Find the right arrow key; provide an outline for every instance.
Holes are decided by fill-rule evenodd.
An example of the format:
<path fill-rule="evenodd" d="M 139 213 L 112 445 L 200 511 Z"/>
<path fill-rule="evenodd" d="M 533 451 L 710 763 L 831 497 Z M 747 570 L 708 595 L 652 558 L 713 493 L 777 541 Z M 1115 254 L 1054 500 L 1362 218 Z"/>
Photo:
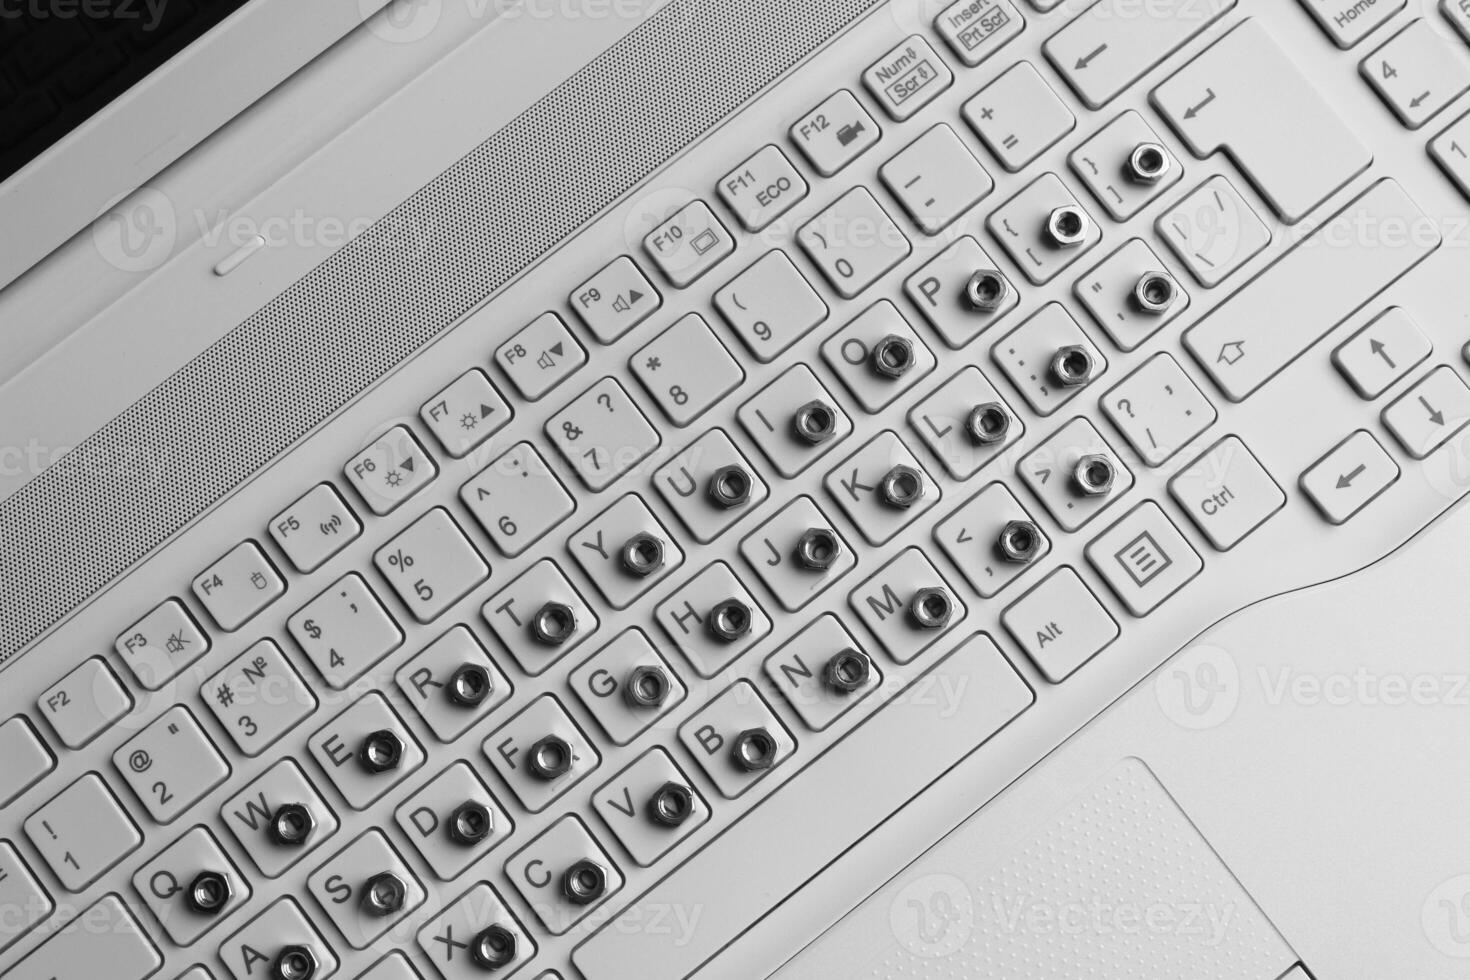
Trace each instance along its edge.
<path fill-rule="evenodd" d="M 1447 366 L 1439 366 L 1383 411 L 1383 422 L 1406 451 L 1415 459 L 1424 459 L 1441 447 L 1470 423 L 1470 390 L 1455 371 Z"/>
<path fill-rule="evenodd" d="M 1400 478 L 1401 470 L 1374 436 L 1365 430 L 1358 430 L 1303 473 L 1300 482 L 1302 488 L 1328 521 L 1338 525 L 1344 524 L 1381 495 Z"/>

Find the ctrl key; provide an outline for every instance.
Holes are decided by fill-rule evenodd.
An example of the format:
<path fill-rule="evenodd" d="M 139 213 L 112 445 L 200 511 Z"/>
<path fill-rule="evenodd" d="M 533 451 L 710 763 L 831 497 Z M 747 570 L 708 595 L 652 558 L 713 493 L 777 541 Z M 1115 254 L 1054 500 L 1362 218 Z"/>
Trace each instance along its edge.
<path fill-rule="evenodd" d="M 116 895 L 108 895 L 70 922 L 6 974 L 7 980 L 96 980 L 103 977 L 113 980 L 143 980 L 162 968 L 163 959 L 158 949 L 145 934 L 129 910 Z"/>
<path fill-rule="evenodd" d="M 1214 547 L 1221 552 L 1230 550 L 1260 527 L 1286 504 L 1286 495 L 1270 474 L 1238 437 L 1230 436 L 1217 443 L 1185 468 L 1169 482 L 1170 493 Z"/>

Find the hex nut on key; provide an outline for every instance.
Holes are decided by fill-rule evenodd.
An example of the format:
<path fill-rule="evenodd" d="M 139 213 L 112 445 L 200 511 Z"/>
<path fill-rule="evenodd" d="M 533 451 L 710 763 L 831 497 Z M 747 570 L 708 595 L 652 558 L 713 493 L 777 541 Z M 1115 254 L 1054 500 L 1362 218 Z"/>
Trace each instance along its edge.
<path fill-rule="evenodd" d="M 1127 170 L 1128 176 L 1136 182 L 1146 184 L 1155 184 L 1165 177 L 1171 168 L 1170 160 L 1167 152 L 1162 145 L 1152 142 L 1143 142 L 1135 146 L 1129 156 Z"/>
<path fill-rule="evenodd" d="M 1116 467 L 1109 457 L 1097 454 L 1083 456 L 1074 467 L 1074 481 L 1083 494 L 1090 496 L 1102 496 L 1110 492 L 1116 479 Z"/>
<path fill-rule="evenodd" d="M 289 803 L 278 807 L 272 815 L 269 826 L 269 834 L 276 844 L 287 846 L 299 846 L 305 843 L 315 831 L 316 825 L 315 819 L 306 806 L 298 803 Z"/>
<path fill-rule="evenodd" d="M 273 973 L 275 980 L 312 980 L 320 968 L 320 964 L 316 955 L 311 948 L 303 945 L 287 945 L 280 950 L 273 964 Z"/>
<path fill-rule="evenodd" d="M 558 778 L 571 770 L 573 761 L 573 754 L 570 744 L 558 735 L 549 735 L 540 739 L 532 745 L 529 754 L 528 768 L 538 778 L 548 781 Z"/>
<path fill-rule="evenodd" d="M 544 644 L 554 646 L 561 645 L 575 633 L 577 626 L 575 611 L 567 604 L 555 601 L 549 601 L 540 607 L 532 619 L 531 630 L 536 640 Z"/>
<path fill-rule="evenodd" d="M 769 769 L 774 763 L 778 748 L 775 738 L 764 728 L 756 728 L 743 731 L 736 738 L 731 752 L 737 766 L 748 773 Z"/>
<path fill-rule="evenodd" d="M 472 708 L 481 705 L 493 690 L 493 681 L 489 671 L 483 666 L 476 664 L 463 664 L 453 672 L 446 688 L 447 697 L 456 705 Z"/>
<path fill-rule="evenodd" d="M 1023 564 L 1031 562 L 1040 552 L 1043 541 L 1041 530 L 1031 521 L 1009 521 L 1002 530 L 997 540 L 997 546 L 1001 555 L 1006 561 Z"/>
<path fill-rule="evenodd" d="M 485 840 L 494 829 L 494 814 L 485 806 L 477 801 L 469 800 L 455 808 L 448 823 L 448 834 L 455 843 L 466 846 L 473 846 Z"/>
<path fill-rule="evenodd" d="M 711 635 L 724 642 L 733 642 L 748 634 L 751 630 L 753 623 L 752 611 L 746 603 L 740 600 L 732 598 L 721 601 L 712 608 L 707 616 L 707 628 Z"/>
<path fill-rule="evenodd" d="M 871 678 L 872 666 L 870 659 L 859 651 L 849 648 L 841 651 L 834 655 L 827 661 L 823 673 L 823 678 L 827 685 L 837 691 L 846 694 L 854 693 L 865 687 Z"/>
<path fill-rule="evenodd" d="M 793 416 L 793 427 L 796 435 L 805 442 L 815 445 L 831 440 L 836 433 L 838 420 L 835 410 L 820 400 L 814 400 L 800 407 Z"/>
<path fill-rule="evenodd" d="M 641 665 L 633 669 L 628 675 L 624 685 L 625 698 L 631 706 L 638 708 L 655 708 L 663 704 L 671 692 L 671 685 L 668 677 L 662 668 L 652 665 Z"/>
<path fill-rule="evenodd" d="M 966 431 L 975 442 L 984 445 L 993 445 L 1004 441 L 1009 433 L 1011 418 L 1009 413 L 999 402 L 987 402 L 975 406 L 970 412 L 966 421 Z"/>
<path fill-rule="evenodd" d="M 608 877 L 606 869 L 596 862 L 585 858 L 577 861 L 564 872 L 561 883 L 564 896 L 571 902 L 578 905 L 587 905 L 597 901 L 607 893 Z"/>
<path fill-rule="evenodd" d="M 665 560 L 665 547 L 662 540 L 646 532 L 640 532 L 627 539 L 620 551 L 621 563 L 625 570 L 638 577 L 647 577 L 661 567 Z"/>
<path fill-rule="evenodd" d="M 738 465 L 728 465 L 720 468 L 711 475 L 707 487 L 708 494 L 714 503 L 725 509 L 731 509 L 743 505 L 751 498 L 753 480 L 744 468 Z"/>
<path fill-rule="evenodd" d="M 512 931 L 498 924 L 494 924 L 477 933 L 470 945 L 470 955 L 473 962 L 483 970 L 492 971 L 500 969 L 514 963 L 518 954 L 518 939 Z"/>
<path fill-rule="evenodd" d="M 885 474 L 879 485 L 879 495 L 884 503 L 895 508 L 906 509 L 911 507 L 923 498 L 925 491 L 923 477 L 915 468 L 905 465 L 897 465 Z"/>
<path fill-rule="evenodd" d="M 1050 364 L 1051 372 L 1060 384 L 1067 387 L 1077 387 L 1087 384 L 1092 378 L 1094 367 L 1094 360 L 1090 351 L 1081 345 L 1069 345 L 1061 348 L 1055 353 Z"/>
<path fill-rule="evenodd" d="M 372 733 L 364 739 L 359 752 L 359 760 L 364 769 L 373 774 L 379 774 L 395 769 L 401 764 L 404 748 L 401 738 L 392 730 L 380 730 Z"/>
<path fill-rule="evenodd" d="M 381 872 L 370 877 L 363 886 L 362 907 L 367 914 L 378 917 L 383 917 L 394 914 L 402 910 L 407 900 L 407 886 L 399 876 L 390 872 Z"/>
<path fill-rule="evenodd" d="M 689 788 L 674 782 L 665 782 L 649 799 L 648 808 L 650 817 L 659 824 L 670 827 L 677 827 L 686 821 L 693 813 L 694 801 L 692 792 Z"/>
<path fill-rule="evenodd" d="M 1060 248 L 1071 248 L 1079 246 L 1085 242 L 1089 231 L 1090 221 L 1085 213 L 1080 208 L 1073 205 L 1064 205 L 1053 210 L 1048 217 L 1046 225 L 1047 236 L 1054 246 Z"/>
<path fill-rule="evenodd" d="M 1144 313 L 1155 315 L 1163 315 L 1172 307 L 1178 296 L 1178 286 L 1172 278 L 1164 272 L 1150 271 L 1140 277 L 1133 289 L 1132 298 L 1135 306 Z"/>
<path fill-rule="evenodd" d="M 992 269 L 980 269 L 973 273 L 965 285 L 964 296 L 966 303 L 975 311 L 981 313 L 993 313 L 1000 309 L 1009 298 L 1011 290 L 1009 282 L 999 271 Z"/>
<path fill-rule="evenodd" d="M 870 357 L 873 370 L 882 377 L 895 380 L 904 376 L 915 365 L 914 346 L 911 340 L 891 334 L 884 337 L 874 345 Z"/>
<path fill-rule="evenodd" d="M 922 588 L 915 593 L 910 604 L 910 613 L 917 625 L 924 629 L 939 629 L 947 626 L 953 614 L 953 602 L 945 590 L 938 588 Z"/>
<path fill-rule="evenodd" d="M 187 905 L 192 911 L 204 915 L 216 915 L 227 906 L 233 897 L 233 889 L 228 878 L 223 874 L 213 871 L 202 871 L 192 880 L 187 892 Z"/>
<path fill-rule="evenodd" d="M 814 571 L 824 571 L 832 567 L 841 553 L 841 543 L 833 531 L 823 528 L 809 528 L 799 540 L 796 549 L 796 556 L 801 565 Z"/>

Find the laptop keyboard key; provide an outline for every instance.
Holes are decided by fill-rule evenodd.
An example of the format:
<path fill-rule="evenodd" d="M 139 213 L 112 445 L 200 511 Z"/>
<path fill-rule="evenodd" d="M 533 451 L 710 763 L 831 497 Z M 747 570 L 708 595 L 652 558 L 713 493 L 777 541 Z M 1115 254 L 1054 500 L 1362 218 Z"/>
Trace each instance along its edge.
<path fill-rule="evenodd" d="M 56 761 L 28 720 L 23 715 L 17 715 L 0 725 L 0 759 L 5 759 L 5 767 L 0 772 L 0 809 L 8 806 L 55 768 Z M 0 949 L 4 940 L 0 939 Z"/>
<path fill-rule="evenodd" d="M 367 949 L 410 916 L 428 897 L 425 888 L 380 830 L 375 828 L 367 831 L 312 872 L 305 886 L 350 946 L 357 951 Z M 386 902 L 373 903 L 376 879 L 384 875 L 392 877 L 384 886 L 397 890 Z"/>
<path fill-rule="evenodd" d="M 987 486 L 934 528 L 934 537 L 944 552 L 982 598 L 992 598 L 1030 569 L 1036 567 L 1051 550 L 1051 541 L 1004 483 L 996 482 Z"/>
<path fill-rule="evenodd" d="M 806 364 L 796 364 L 738 408 L 737 416 L 751 438 L 757 442 L 779 474 L 788 479 L 797 476 L 846 438 L 853 430 L 854 424 Z"/>
<path fill-rule="evenodd" d="M 913 246 L 866 187 L 855 187 L 799 229 L 796 236 L 803 248 L 838 293 L 848 299 L 857 296 L 910 254 Z"/>
<path fill-rule="evenodd" d="M 570 304 L 596 339 L 604 345 L 611 344 L 648 318 L 662 306 L 663 300 L 658 290 L 651 284 L 633 259 L 625 255 L 614 260 L 574 290 L 568 298 Z"/>
<path fill-rule="evenodd" d="M 1404 125 L 1411 129 L 1419 129 L 1470 88 L 1470 59 L 1461 40 L 1447 36 L 1427 20 L 1421 19 L 1412 22 L 1362 62 L 1360 69 L 1363 76 Z"/>
<path fill-rule="evenodd" d="M 1030 63 L 1020 62 L 1002 74 L 962 107 L 964 117 L 990 151 L 1009 172 L 1016 173 L 1071 132 L 1076 127 L 1076 118 Z"/>
<path fill-rule="evenodd" d="M 1155 502 L 1147 500 L 1089 544 L 1086 551 L 1088 559 L 1133 615 L 1139 617 L 1147 615 L 1191 581 L 1203 570 L 1203 561 Z"/>
<path fill-rule="evenodd" d="M 310 973 L 311 980 L 324 980 L 336 974 L 340 963 L 335 954 L 293 898 L 283 897 L 276 900 L 249 923 L 221 943 L 217 954 L 235 980 L 264 980 L 268 964 L 272 980 L 297 974 L 277 969 L 273 966 L 284 951 L 291 947 L 299 947 L 307 951 L 317 965 Z"/>
<path fill-rule="evenodd" d="M 544 694 L 531 702 L 506 724 L 488 737 L 482 744 L 483 753 L 523 806 L 532 813 L 540 813 L 599 766 L 601 759 L 595 748 L 554 695 Z"/>
<path fill-rule="evenodd" d="M 1375 0 L 1366 4 L 1360 0 L 1301 0 L 1328 36 L 1341 48 L 1346 50 L 1354 46 L 1404 8 L 1406 0 Z"/>
<path fill-rule="evenodd" d="M 790 138 L 816 170 L 825 177 L 831 177 L 851 163 L 879 141 L 882 129 L 848 90 L 841 90 L 830 96 L 790 127 Z"/>
<path fill-rule="evenodd" d="M 1365 430 L 1359 430 L 1339 444 L 1302 474 L 1300 486 L 1327 520 L 1336 525 L 1344 524 L 1386 491 L 1400 478 L 1401 470 L 1372 434 Z"/>
<path fill-rule="evenodd" d="M 568 538 L 566 547 L 609 604 L 615 609 L 624 609 L 675 572 L 685 561 L 685 553 L 639 495 L 629 492 Z"/>
<path fill-rule="evenodd" d="M 1119 456 L 1086 418 L 1079 417 L 1066 424 L 1048 440 L 1025 457 L 1018 466 L 1018 473 L 1065 531 L 1076 531 L 1125 494 L 1133 486 L 1134 478 Z"/>
<path fill-rule="evenodd" d="M 679 516 L 693 538 L 703 544 L 708 544 L 768 498 L 771 489 L 722 429 L 712 429 L 673 457 L 654 474 L 653 482 L 669 507 Z"/>
<path fill-rule="evenodd" d="M 830 309 L 782 250 L 771 250 L 715 293 L 714 304 L 755 358 L 764 364 L 773 360 L 827 318 Z"/>
<path fill-rule="evenodd" d="M 505 872 L 547 931 L 554 935 L 564 935 L 623 887 L 626 880 L 614 862 L 588 831 L 584 823 L 575 815 L 567 813 L 506 861 Z"/>
<path fill-rule="evenodd" d="M 279 877 L 335 834 L 339 826 L 338 818 L 293 759 L 281 759 L 219 807 L 219 819 L 231 830 L 263 876 L 274 879 Z"/>
<path fill-rule="evenodd" d="M 503 954 L 503 959 L 497 960 L 496 972 L 504 976 L 512 975 L 536 956 L 537 946 L 531 936 L 511 913 L 488 883 L 479 882 L 418 931 L 414 937 L 423 957 L 433 964 L 443 980 L 484 980 L 489 970 L 477 963 L 470 951 L 472 945 L 482 945 Z"/>
<path fill-rule="evenodd" d="M 252 894 L 250 884 L 221 847 L 211 831 L 203 826 L 196 826 L 145 863 L 131 876 L 133 888 L 148 906 L 174 945 L 189 947 L 216 925 L 250 901 Z M 192 899 L 198 876 L 205 873 L 222 876 L 228 885 L 228 892 L 219 893 L 218 904 L 207 907 L 196 906 Z"/>
<path fill-rule="evenodd" d="M 1003 612 L 1001 618 L 1007 630 L 1050 683 L 1061 683 L 1120 636 L 1119 626 L 1072 568 L 1064 567 L 1057 570 Z"/>
<path fill-rule="evenodd" d="M 481 616 L 524 672 L 531 676 L 539 675 L 596 634 L 600 619 L 552 559 L 541 559 L 519 575 L 505 588 L 487 600 L 481 608 Z"/>
<path fill-rule="evenodd" d="M 805 198 L 810 186 L 780 148 L 772 144 L 765 146 L 724 177 L 718 185 L 720 197 L 746 230 L 753 233 L 761 231 Z"/>
<path fill-rule="evenodd" d="M 661 437 L 615 378 L 605 377 L 575 399 L 546 423 L 545 434 L 577 473 L 590 491 L 601 492 L 660 447 Z"/>
<path fill-rule="evenodd" d="M 1024 397 L 1036 413 L 1044 417 L 1052 415 L 1096 381 L 1107 371 L 1108 361 L 1064 306 L 1053 301 L 995 343 L 991 350 L 992 359 Z"/>
<path fill-rule="evenodd" d="M 8 980 L 95 980 L 101 976 L 111 980 L 145 980 L 163 967 L 163 957 L 126 905 L 115 895 L 107 895 L 50 937 L 25 959 L 5 973 Z"/>
<path fill-rule="evenodd" d="M 644 753 L 626 769 L 592 794 L 592 806 L 639 866 L 648 867 L 707 822 L 711 814 L 709 806 L 687 775 L 662 747 L 655 746 Z"/>
<path fill-rule="evenodd" d="M 1470 389 L 1453 369 L 1441 365 L 1416 384 L 1383 412 L 1383 422 L 1407 453 L 1415 459 L 1426 459 L 1470 423 Z"/>
<path fill-rule="evenodd" d="M 82 776 L 34 812 L 24 822 L 25 833 L 64 887 L 74 893 L 80 892 L 138 848 L 144 842 L 141 834 L 104 780 L 94 772 Z"/>
<path fill-rule="evenodd" d="M 131 710 L 133 701 L 113 672 L 101 658 L 92 658 L 85 661 L 40 697 L 37 701 L 39 712 L 50 724 L 62 744 L 71 749 L 81 749 Z"/>
<path fill-rule="evenodd" d="M 1205 30 L 1236 5 L 1236 0 L 1151 0 L 1147 10 L 1140 13 L 1132 0 L 1099 0 L 1046 41 L 1042 49 L 1055 68 L 1090 108 L 1100 109 L 1144 75 Z"/>
<path fill-rule="evenodd" d="M 467 371 L 433 397 L 420 408 L 420 417 L 449 455 L 455 458 L 463 457 L 510 421 L 513 412 L 483 371 L 476 368 Z"/>
<path fill-rule="evenodd" d="M 272 538 L 299 572 L 305 574 L 316 570 L 362 533 L 362 525 L 349 507 L 330 483 L 320 483 L 269 522 L 269 530 Z"/>
<path fill-rule="evenodd" d="M 11 844 L 0 839 L 0 908 L 7 912 L 0 920 L 0 954 L 49 917 L 56 907 L 52 898 L 37 880 Z"/>
<path fill-rule="evenodd" d="M 1097 223 L 1060 179 L 1054 173 L 1045 173 L 987 217 L 986 226 L 1034 286 L 1049 282 L 1101 242 L 1102 232 Z"/>
<path fill-rule="evenodd" d="M 696 281 L 733 253 L 736 247 L 734 239 L 703 200 L 690 202 L 643 238 L 644 249 L 668 280 L 677 288 L 685 288 Z"/>
<path fill-rule="evenodd" d="M 889 190 L 925 234 L 934 235 L 946 228 L 990 193 L 994 186 L 993 179 L 949 125 L 939 124 L 929 130 L 887 161 L 880 169 L 880 176 Z"/>
<path fill-rule="evenodd" d="M 974 237 L 964 235 L 904 281 L 904 292 L 946 344 L 957 350 L 964 347 L 1020 304 L 1020 293 Z"/>
<path fill-rule="evenodd" d="M 978 368 L 972 365 L 964 368 L 914 407 L 908 415 L 908 422 L 955 480 L 967 480 L 996 459 L 1025 435 L 1025 425 Z"/>
<path fill-rule="evenodd" d="M 436 507 L 415 521 L 374 554 L 374 564 L 418 622 L 431 623 L 490 576 L 490 568 L 445 507 Z M 392 642 L 389 637 L 397 631 L 385 614 L 372 626 L 380 644 Z M 357 622 L 368 624 L 366 619 Z"/>
<path fill-rule="evenodd" d="M 114 648 L 140 685 L 149 691 L 156 691 L 211 649 L 209 639 L 178 599 L 171 598 L 162 603 L 117 638 Z"/>
<path fill-rule="evenodd" d="M 729 687 L 690 717 L 679 729 L 679 739 L 689 753 L 694 756 L 718 791 L 728 799 L 735 799 L 790 760 L 797 753 L 798 743 L 753 684 L 743 678 Z"/>
<path fill-rule="evenodd" d="M 746 375 L 727 349 L 715 336 L 702 316 L 689 312 L 630 358 L 629 368 L 676 427 L 687 426 L 741 384 Z"/>
<path fill-rule="evenodd" d="M 287 628 L 331 688 L 342 690 L 402 643 L 404 634 L 359 574 L 354 572 L 344 576 L 287 619 Z"/>
<path fill-rule="evenodd" d="M 908 119 L 953 84 L 954 75 L 922 36 L 912 35 L 887 53 L 864 72 L 863 81 L 872 96 L 895 121 Z"/>
<path fill-rule="evenodd" d="M 957 0 L 938 15 L 934 23 L 935 30 L 949 45 L 954 54 L 968 66 L 974 67 L 992 55 L 1009 41 L 1021 33 L 1025 26 L 1024 19 L 1010 0 Z"/>
<path fill-rule="evenodd" d="M 1361 397 L 1370 400 L 1377 398 L 1430 356 L 1433 350 L 1432 343 L 1405 310 L 1394 306 L 1382 314 L 1334 351 L 1332 360 Z"/>
<path fill-rule="evenodd" d="M 175 704 L 141 732 L 118 749 L 112 756 L 113 765 L 156 822 L 169 824 L 229 777 L 230 768 L 187 707 Z"/>
<path fill-rule="evenodd" d="M 499 457 L 460 488 L 459 497 L 500 551 L 509 558 L 522 553 L 575 510 L 575 503 L 560 480 L 552 473 L 545 460 L 530 442 L 520 442 Z"/>
<path fill-rule="evenodd" d="M 1127 110 L 1069 154 L 1068 161 L 1073 172 L 1115 221 L 1126 221 L 1166 193 L 1182 179 L 1185 169 L 1146 120 L 1135 110 Z"/>
<path fill-rule="evenodd" d="M 316 710 L 317 704 L 315 697 L 272 639 L 266 638 L 249 647 L 201 687 L 200 696 L 235 742 L 238 749 L 249 757 L 257 756 Z"/>
<path fill-rule="evenodd" d="M 1156 231 L 1201 285 L 1210 288 L 1218 285 L 1265 249 L 1272 240 L 1272 233 L 1232 184 L 1223 176 L 1213 176 L 1187 195 L 1178 205 L 1161 215 L 1156 224 Z"/>
<path fill-rule="evenodd" d="M 237 545 L 195 578 L 192 587 L 194 594 L 222 630 L 229 632 L 237 630 L 286 592 L 286 584 L 273 565 L 254 541 L 246 541 Z"/>
<path fill-rule="evenodd" d="M 526 401 L 536 401 L 578 370 L 589 359 L 586 351 L 574 338 L 560 317 L 554 313 L 547 312 L 533 320 L 497 349 L 494 359 Z"/>
<path fill-rule="evenodd" d="M 412 703 L 435 737 L 446 743 L 454 741 L 512 696 L 512 685 L 491 659 L 473 633 L 460 623 L 438 637 L 396 672 L 395 679 L 406 700 Z M 461 691 L 465 676 L 481 680 L 485 694 L 481 697 L 474 686 L 469 687 L 472 696 L 466 697 Z"/>
<path fill-rule="evenodd" d="M 937 359 L 925 342 L 891 301 L 884 299 L 874 304 L 822 343 L 821 353 L 829 368 L 841 378 L 848 391 L 864 410 L 871 414 L 881 411 L 927 377 L 936 367 Z"/>
<path fill-rule="evenodd" d="M 437 474 L 437 467 L 408 426 L 398 425 L 386 432 L 346 464 L 344 471 L 347 478 L 375 514 L 381 517 L 391 512 L 430 483 Z"/>
<path fill-rule="evenodd" d="M 1216 409 L 1168 353 L 1158 353 L 1102 398 L 1101 403 L 1104 412 L 1144 462 L 1151 467 L 1161 466 L 1212 425 L 1218 417 Z"/>
<path fill-rule="evenodd" d="M 358 811 L 366 810 L 423 765 L 426 757 L 423 750 L 381 693 L 373 691 L 351 705 L 312 735 L 307 746 L 312 756 L 329 777 L 349 806 Z"/>
<path fill-rule="evenodd" d="M 1317 85 L 1304 75 L 1294 59 L 1276 40 L 1261 21 L 1246 20 L 1156 89 L 1151 100 L 1189 147 L 1201 159 L 1221 149 L 1231 157 L 1286 223 L 1295 224 L 1372 163 L 1372 154 L 1340 116 Z M 1146 18 L 1125 18 L 1115 23 L 1126 29 L 1154 22 Z M 1193 0 L 1179 0 L 1178 7 L 1192 6 Z"/>
<path fill-rule="evenodd" d="M 1170 494 L 1217 550 L 1228 551 L 1258 528 L 1286 504 L 1286 495 L 1271 476 L 1239 438 L 1231 436 L 1216 444 L 1178 473 L 1169 483 Z"/>
<path fill-rule="evenodd" d="M 627 745 L 684 701 L 688 691 L 677 673 L 641 629 L 630 627 L 570 673 L 568 684 L 595 718 L 609 739 L 617 745 Z M 662 687 L 653 689 L 662 699 L 628 691 L 631 684 L 646 683 L 650 677 L 656 685 L 660 674 L 664 680 Z"/>

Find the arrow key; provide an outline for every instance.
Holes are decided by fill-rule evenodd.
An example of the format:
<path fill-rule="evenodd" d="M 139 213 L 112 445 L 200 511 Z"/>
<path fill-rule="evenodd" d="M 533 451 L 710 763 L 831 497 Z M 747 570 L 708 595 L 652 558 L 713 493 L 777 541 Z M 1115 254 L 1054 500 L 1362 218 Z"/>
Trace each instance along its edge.
<path fill-rule="evenodd" d="M 1328 521 L 1337 525 L 1344 524 L 1396 482 L 1401 474 L 1401 470 L 1374 436 L 1365 430 L 1359 429 L 1302 474 L 1300 482 L 1302 488 Z"/>
<path fill-rule="evenodd" d="M 1333 362 L 1362 398 L 1372 400 L 1381 395 L 1432 354 L 1432 343 L 1404 310 L 1394 307 L 1385 312 L 1334 351 Z"/>
<path fill-rule="evenodd" d="M 1416 130 L 1470 88 L 1470 60 L 1465 56 L 1462 43 L 1422 19 L 1415 20 L 1362 62 L 1360 68 L 1362 75 L 1406 127 Z"/>
<path fill-rule="evenodd" d="M 1446 366 L 1440 366 L 1415 385 L 1404 395 L 1384 410 L 1382 418 L 1385 425 L 1408 453 L 1415 459 L 1425 459 L 1470 423 L 1470 390 L 1455 371 Z"/>

